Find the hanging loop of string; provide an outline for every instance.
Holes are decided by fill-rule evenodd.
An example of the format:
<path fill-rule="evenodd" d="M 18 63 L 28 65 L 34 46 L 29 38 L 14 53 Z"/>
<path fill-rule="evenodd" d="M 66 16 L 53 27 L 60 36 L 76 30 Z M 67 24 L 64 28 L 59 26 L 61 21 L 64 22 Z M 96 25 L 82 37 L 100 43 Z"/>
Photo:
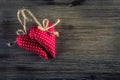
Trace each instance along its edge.
<path fill-rule="evenodd" d="M 26 16 L 25 11 L 30 15 L 35 22 L 36 23 L 37 23 L 39 29 L 43 31 L 47 31 L 48 33 L 48 29 L 49 29 L 55 26 L 59 23 L 60 23 L 60 19 L 57 20 L 52 26 L 48 27 L 49 21 L 48 19 L 43 19 L 42 24 L 38 21 L 38 20 L 32 13 L 32 12 L 27 9 L 20 9 L 22 10 L 18 10 L 17 17 L 22 26 L 23 26 L 24 30 L 21 29 L 17 30 L 16 34 L 17 32 L 17 36 L 18 35 L 22 34 L 20 33 L 27 34 L 26 25 L 26 21 L 30 21 L 32 19 L 30 19 Z M 58 32 L 53 32 L 54 35 L 59 36 Z M 20 17 L 20 14 L 23 18 L 23 23 Z"/>
<path fill-rule="evenodd" d="M 17 15 L 17 17 L 19 21 L 23 27 L 24 30 L 20 29 L 19 28 L 16 32 L 17 35 L 20 35 L 20 33 L 26 34 L 27 33 L 26 30 L 26 20 L 28 20 L 26 16 L 24 14 L 23 10 L 18 10 Z M 22 22 L 20 15 L 23 17 L 23 21 L 25 22 Z"/>

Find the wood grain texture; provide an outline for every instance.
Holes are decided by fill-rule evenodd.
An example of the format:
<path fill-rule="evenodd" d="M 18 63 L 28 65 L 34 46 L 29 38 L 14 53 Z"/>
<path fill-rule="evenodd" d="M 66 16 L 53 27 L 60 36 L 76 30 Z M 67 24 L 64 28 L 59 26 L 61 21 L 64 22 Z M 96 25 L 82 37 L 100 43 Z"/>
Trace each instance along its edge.
<path fill-rule="evenodd" d="M 73 6 L 75 7 L 69 7 L 68 5 L 72 0 L 37 0 L 0 0 L 0 80 L 120 80 L 120 25 L 120 1 L 118 0 L 86 0 L 83 5 Z M 53 60 L 51 59 L 47 61 L 45 61 L 39 58 L 39 57 L 28 51 L 26 51 L 20 48 L 16 45 L 12 47 L 9 47 L 5 44 L 10 41 L 14 41 L 17 36 L 15 33 L 16 30 L 22 28 L 16 17 L 16 13 L 18 9 L 22 8 L 26 8 L 30 9 L 39 19 L 40 20 L 46 18 L 50 19 L 51 22 L 53 22 L 58 18 L 60 18 L 62 22 L 56 27 L 57 29 L 60 33 L 61 34 L 59 38 L 57 38 L 57 59 Z M 30 24 L 34 24 L 33 21 L 32 23 L 28 23 L 28 28 Z"/>

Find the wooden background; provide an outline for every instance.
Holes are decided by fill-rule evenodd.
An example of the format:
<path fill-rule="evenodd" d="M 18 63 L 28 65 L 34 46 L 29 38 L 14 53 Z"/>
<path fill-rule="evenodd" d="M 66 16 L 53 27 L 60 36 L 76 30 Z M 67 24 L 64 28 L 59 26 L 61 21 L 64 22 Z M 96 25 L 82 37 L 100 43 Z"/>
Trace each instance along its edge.
<path fill-rule="evenodd" d="M 0 0 L 0 80 L 120 80 L 120 0 L 87 0 L 81 5 L 70 7 L 67 5 L 73 0 Z M 22 8 L 27 8 L 31 10 L 39 19 L 40 20 L 41 20 L 45 18 L 51 19 L 49 20 L 53 22 L 58 18 L 60 18 L 62 22 L 56 27 L 57 29 L 61 34 L 59 38 L 57 38 L 57 59 L 53 60 L 53 59 L 46 61 L 33 54 L 32 52 L 26 51 L 20 48 L 16 45 L 12 47 L 8 47 L 6 44 L 11 41 L 15 40 L 17 36 L 15 32 L 18 29 L 22 28 L 16 17 L 17 10 Z"/>

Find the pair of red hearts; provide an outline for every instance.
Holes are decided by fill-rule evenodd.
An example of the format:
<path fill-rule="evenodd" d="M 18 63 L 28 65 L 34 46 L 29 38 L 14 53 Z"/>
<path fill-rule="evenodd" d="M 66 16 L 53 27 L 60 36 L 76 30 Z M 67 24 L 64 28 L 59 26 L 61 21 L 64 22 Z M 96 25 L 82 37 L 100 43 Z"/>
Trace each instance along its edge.
<path fill-rule="evenodd" d="M 49 54 L 52 58 L 56 58 L 56 36 L 54 34 L 48 33 L 51 32 L 55 32 L 55 28 L 53 27 L 47 30 L 50 32 L 40 30 L 38 27 L 32 26 L 28 32 L 28 34 L 19 35 L 16 39 L 16 43 L 17 43 L 19 47 L 20 45 L 20 47 L 33 52 L 35 53 L 42 58 L 47 60 L 48 58 L 48 52 Z M 52 24 L 49 23 L 48 26 L 50 27 Z"/>

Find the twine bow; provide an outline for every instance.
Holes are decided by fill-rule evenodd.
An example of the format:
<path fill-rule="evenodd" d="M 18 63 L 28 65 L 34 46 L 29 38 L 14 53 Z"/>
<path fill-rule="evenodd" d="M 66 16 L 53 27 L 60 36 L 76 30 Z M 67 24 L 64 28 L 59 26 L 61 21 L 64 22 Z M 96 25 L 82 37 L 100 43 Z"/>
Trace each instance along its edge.
<path fill-rule="evenodd" d="M 39 29 L 43 31 L 46 31 L 57 36 L 59 36 L 59 32 L 49 32 L 48 30 L 53 27 L 57 25 L 60 21 L 60 19 L 57 20 L 52 26 L 48 27 L 49 21 L 48 19 L 43 19 L 42 24 L 38 21 L 38 20 L 32 13 L 32 12 L 27 9 L 20 9 L 22 10 L 18 10 L 17 15 L 17 17 L 19 21 L 23 27 L 23 31 L 22 29 L 18 29 L 16 32 L 17 36 L 18 35 L 22 34 L 20 33 L 27 34 L 27 30 L 26 27 L 27 29 L 26 24 L 27 21 L 31 21 L 32 20 L 28 18 L 25 13 L 26 12 L 30 15 L 37 24 Z M 22 20 L 20 17 L 20 14 L 23 18 L 23 23 Z"/>

